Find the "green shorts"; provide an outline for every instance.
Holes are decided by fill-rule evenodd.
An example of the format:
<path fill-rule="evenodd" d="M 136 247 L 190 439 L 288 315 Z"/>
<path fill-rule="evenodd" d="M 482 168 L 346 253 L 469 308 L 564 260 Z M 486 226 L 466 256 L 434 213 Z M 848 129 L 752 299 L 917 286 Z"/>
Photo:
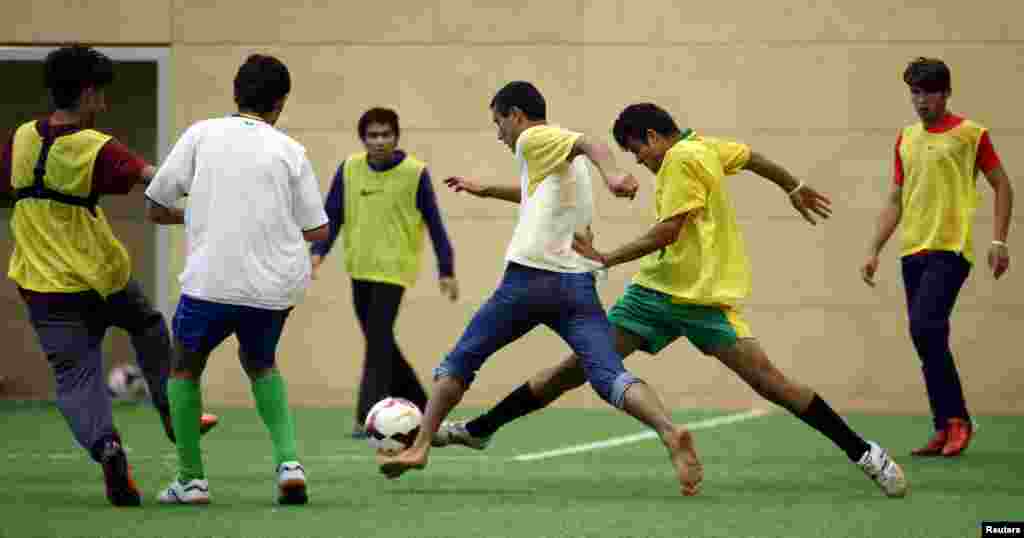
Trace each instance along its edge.
<path fill-rule="evenodd" d="M 703 353 L 708 354 L 714 350 L 734 345 L 739 338 L 751 338 L 752 334 L 748 325 L 737 310 L 731 307 L 702 305 L 677 302 L 669 295 L 631 283 L 608 313 L 609 321 L 614 325 L 638 336 L 644 340 L 640 350 L 654 355 L 683 335 Z"/>

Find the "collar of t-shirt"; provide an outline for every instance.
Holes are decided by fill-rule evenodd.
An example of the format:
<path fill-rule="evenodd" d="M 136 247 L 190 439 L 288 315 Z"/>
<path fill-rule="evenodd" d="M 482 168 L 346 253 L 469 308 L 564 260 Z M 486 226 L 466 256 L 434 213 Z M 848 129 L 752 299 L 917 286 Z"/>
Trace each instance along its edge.
<path fill-rule="evenodd" d="M 935 134 L 946 132 L 960 125 L 965 119 L 952 113 L 947 113 L 941 120 L 931 127 L 927 127 L 927 131 L 931 133 L 937 133 Z"/>
<path fill-rule="evenodd" d="M 392 155 L 392 159 L 382 164 L 376 164 L 368 159 L 367 162 L 372 171 L 379 172 L 383 172 L 392 169 L 402 162 L 406 157 L 406 153 L 402 150 L 395 150 Z"/>

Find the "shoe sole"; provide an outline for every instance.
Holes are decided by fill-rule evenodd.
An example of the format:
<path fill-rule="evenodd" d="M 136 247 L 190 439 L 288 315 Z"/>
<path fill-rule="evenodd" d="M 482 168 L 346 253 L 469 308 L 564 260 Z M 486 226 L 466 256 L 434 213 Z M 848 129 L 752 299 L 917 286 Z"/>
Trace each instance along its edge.
<path fill-rule="evenodd" d="M 162 499 L 158 500 L 158 503 L 164 505 L 210 505 L 210 497 L 190 501 L 186 501 L 182 500 L 176 498 L 172 500 L 166 500 Z"/>
<path fill-rule="evenodd" d="M 308 498 L 305 480 L 293 479 L 279 483 L 279 493 L 278 504 L 283 505 L 303 505 L 308 503 Z"/>

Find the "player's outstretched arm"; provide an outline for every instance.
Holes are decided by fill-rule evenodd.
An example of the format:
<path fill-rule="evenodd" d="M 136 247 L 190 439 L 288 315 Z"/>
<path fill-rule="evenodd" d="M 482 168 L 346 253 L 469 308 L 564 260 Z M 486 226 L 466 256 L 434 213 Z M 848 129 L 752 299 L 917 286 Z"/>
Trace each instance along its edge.
<path fill-rule="evenodd" d="M 798 180 L 785 168 L 757 152 L 752 151 L 749 160 L 744 168 L 770 181 L 780 187 L 788 196 L 792 205 L 810 224 L 815 225 L 818 218 L 825 219 L 830 218 L 832 211 L 831 200 L 806 183 Z"/>
<path fill-rule="evenodd" d="M 1009 267 L 1010 259 L 1007 241 L 1013 209 L 1013 188 L 1006 172 L 1003 167 L 999 165 L 985 173 L 986 178 L 995 192 L 994 207 L 994 222 L 993 239 L 988 252 L 988 262 L 995 278 L 1000 278 Z"/>
<path fill-rule="evenodd" d="M 877 220 L 876 231 L 870 245 L 867 260 L 861 269 L 862 279 L 870 286 L 875 286 L 874 276 L 879 264 L 879 256 L 885 245 L 899 224 L 902 216 L 902 186 L 894 183 L 891 188 L 883 208 Z"/>
<path fill-rule="evenodd" d="M 573 244 L 573 248 L 583 256 L 598 262 L 607 268 L 635 260 L 664 248 L 676 241 L 690 212 L 686 212 L 669 218 L 656 224 L 641 237 L 622 246 L 608 253 L 602 253 L 595 248 L 592 243 L 593 234 L 575 234 Z"/>
<path fill-rule="evenodd" d="M 633 199 L 639 187 L 639 182 L 631 173 L 621 171 L 616 164 L 613 153 L 607 144 L 594 140 L 584 134 L 577 139 L 567 160 L 571 161 L 580 154 L 586 155 L 594 164 L 602 176 L 608 189 L 617 197 Z"/>
<path fill-rule="evenodd" d="M 521 199 L 520 187 L 516 186 L 496 185 L 482 185 L 477 181 L 469 178 L 458 176 L 451 176 L 444 180 L 445 184 L 451 189 L 456 192 L 465 192 L 481 198 L 493 198 L 515 203 L 520 203 Z"/>

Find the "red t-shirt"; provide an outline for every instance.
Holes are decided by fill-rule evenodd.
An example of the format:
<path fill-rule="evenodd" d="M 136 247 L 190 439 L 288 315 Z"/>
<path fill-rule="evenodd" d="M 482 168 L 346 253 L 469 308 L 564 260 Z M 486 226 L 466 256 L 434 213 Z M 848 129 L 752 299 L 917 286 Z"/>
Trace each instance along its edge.
<path fill-rule="evenodd" d="M 93 192 L 100 195 L 109 194 L 127 194 L 142 178 L 142 171 L 147 165 L 145 160 L 114 139 L 110 139 L 101 149 L 94 164 L 93 179 Z M 13 133 L 4 146 L 0 160 L 0 194 L 9 194 L 12 190 L 12 167 Z M 49 126 L 49 119 L 39 120 L 36 127 L 41 135 L 52 128 L 52 136 L 63 136 L 79 131 L 81 127 L 74 125 Z"/>
<path fill-rule="evenodd" d="M 975 166 L 986 174 L 1000 165 L 1000 160 L 991 142 L 988 131 L 984 131 L 980 140 Z M 947 114 L 939 123 L 926 129 L 928 132 L 937 134 L 949 131 L 962 123 L 965 118 L 952 114 Z M 902 139 L 902 133 L 896 140 L 894 166 L 894 184 L 903 186 L 904 178 L 903 165 L 899 150 Z"/>

